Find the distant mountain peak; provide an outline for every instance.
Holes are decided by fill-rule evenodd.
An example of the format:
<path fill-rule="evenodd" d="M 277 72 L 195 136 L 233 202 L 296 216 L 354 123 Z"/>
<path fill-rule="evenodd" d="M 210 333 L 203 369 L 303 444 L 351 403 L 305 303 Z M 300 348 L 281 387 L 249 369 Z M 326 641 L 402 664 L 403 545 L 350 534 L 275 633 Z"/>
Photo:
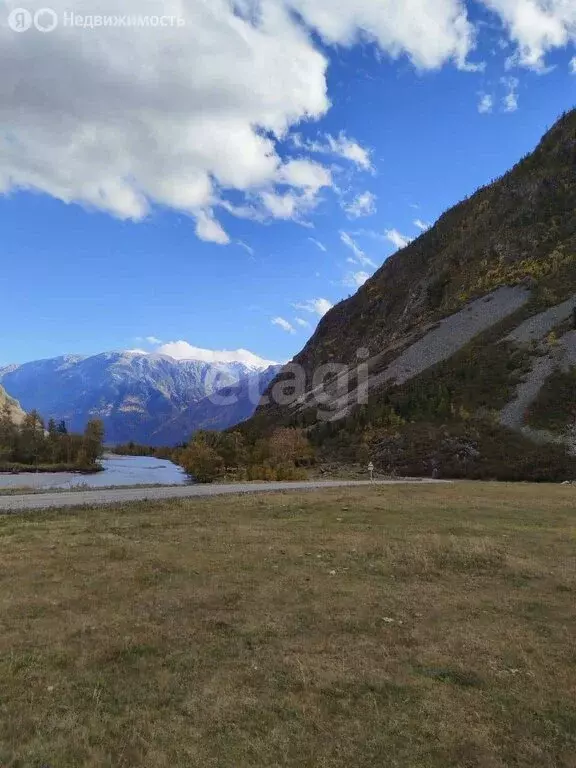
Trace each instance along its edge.
<path fill-rule="evenodd" d="M 138 355 L 159 355 L 171 358 L 178 361 L 205 363 L 215 365 L 233 365 L 238 364 L 255 371 L 264 370 L 279 363 L 275 361 L 267 360 L 246 349 L 228 350 L 210 350 L 194 346 L 183 340 L 164 344 L 152 352 L 139 349 L 127 350 L 125 354 Z"/>

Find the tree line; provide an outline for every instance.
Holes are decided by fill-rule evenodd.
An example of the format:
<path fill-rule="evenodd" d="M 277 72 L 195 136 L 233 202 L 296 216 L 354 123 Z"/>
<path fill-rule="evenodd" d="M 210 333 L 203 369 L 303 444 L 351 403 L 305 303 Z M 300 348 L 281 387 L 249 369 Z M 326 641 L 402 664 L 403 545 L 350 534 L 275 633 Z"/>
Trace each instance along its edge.
<path fill-rule="evenodd" d="M 252 440 L 240 431 L 217 432 L 199 431 L 194 434 L 189 442 L 175 448 L 153 448 L 131 443 L 117 446 L 114 451 L 121 455 L 141 456 L 145 455 L 168 459 L 181 466 L 191 478 L 201 483 L 210 483 L 225 477 L 241 480 L 281 481 L 307 479 L 306 469 L 315 463 L 315 452 L 303 429 L 293 428 L 278 428 L 266 437 Z"/>
<path fill-rule="evenodd" d="M 104 434 L 103 422 L 94 418 L 88 422 L 83 434 L 69 433 L 64 421 L 56 422 L 53 418 L 46 424 L 38 412 L 34 410 L 27 414 L 19 425 L 14 423 L 7 403 L 0 413 L 0 471 L 17 471 L 23 469 L 35 469 L 39 471 L 78 471 L 91 472 L 100 470 L 99 459 L 103 456 Z"/>

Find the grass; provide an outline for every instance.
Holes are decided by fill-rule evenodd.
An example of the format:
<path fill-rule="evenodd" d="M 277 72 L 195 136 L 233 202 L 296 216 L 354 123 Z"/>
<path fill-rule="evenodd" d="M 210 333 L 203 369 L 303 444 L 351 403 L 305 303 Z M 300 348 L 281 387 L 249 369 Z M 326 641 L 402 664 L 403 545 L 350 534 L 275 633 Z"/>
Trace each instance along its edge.
<path fill-rule="evenodd" d="M 505 766 L 572 767 L 576 750 L 576 565 L 574 556 L 576 508 L 573 488 L 464 483 L 445 487 L 391 487 L 144 504 L 0 518 L 0 592 L 2 596 L 0 648 L 0 765 L 7 767 L 185 767 L 222 768 L 286 766 L 440 768 L 497 768 Z"/>

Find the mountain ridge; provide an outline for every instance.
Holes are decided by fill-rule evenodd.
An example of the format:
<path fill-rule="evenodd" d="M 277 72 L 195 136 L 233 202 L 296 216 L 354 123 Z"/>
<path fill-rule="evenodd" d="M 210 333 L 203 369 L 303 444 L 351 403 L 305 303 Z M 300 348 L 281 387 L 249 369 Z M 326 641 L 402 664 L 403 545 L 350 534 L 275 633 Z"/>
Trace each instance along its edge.
<path fill-rule="evenodd" d="M 531 154 L 519 161 L 510 172 L 444 213 L 431 229 L 386 261 L 356 294 L 328 312 L 303 350 L 293 360 L 306 376 L 306 390 L 289 405 L 263 404 L 245 429 L 256 436 L 280 425 L 305 427 L 324 455 L 371 456 L 388 470 L 426 474 L 442 464 L 455 474 L 480 471 L 476 460 L 463 469 L 452 454 L 436 450 L 436 445 L 467 443 L 471 450 L 498 453 L 496 444 L 514 446 L 517 466 L 528 456 L 535 463 L 534 446 L 547 444 L 557 463 L 574 450 L 569 414 L 561 432 L 549 432 L 539 398 L 544 390 L 550 411 L 559 407 L 550 386 L 576 394 L 574 341 L 576 290 L 576 109 L 562 116 Z M 322 365 L 341 364 L 341 371 L 315 387 L 314 374 Z M 366 374 L 369 404 L 358 404 L 359 383 Z M 540 329 L 528 339 L 519 330 L 526 325 Z M 266 394 L 292 375 L 286 368 Z M 516 402 L 515 421 L 506 417 L 508 405 Z M 531 424 L 532 411 L 539 412 L 539 431 Z"/>
<path fill-rule="evenodd" d="M 211 363 L 195 360 L 178 360 L 167 355 L 130 352 L 105 352 L 91 356 L 69 355 L 0 368 L 0 384 L 28 410 L 36 409 L 47 419 L 64 420 L 72 431 L 81 431 L 90 418 L 99 418 L 104 422 L 108 442 L 118 443 L 133 442 L 151 443 L 156 432 L 187 409 L 221 389 L 260 373 L 254 366 L 238 362 L 222 363 Z M 173 442 L 180 442 L 189 438 L 189 434 L 172 432 Z M 199 424 L 198 429 L 204 425 L 198 411 Z"/>

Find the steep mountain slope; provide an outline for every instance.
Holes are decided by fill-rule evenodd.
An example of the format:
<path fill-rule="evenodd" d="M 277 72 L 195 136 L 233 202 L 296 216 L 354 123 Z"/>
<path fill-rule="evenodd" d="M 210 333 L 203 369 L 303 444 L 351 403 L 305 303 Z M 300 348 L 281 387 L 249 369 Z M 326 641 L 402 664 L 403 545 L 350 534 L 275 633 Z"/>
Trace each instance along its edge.
<path fill-rule="evenodd" d="M 576 362 L 573 313 L 576 302 L 576 110 L 562 117 L 532 153 L 502 178 L 445 213 L 431 230 L 387 261 L 354 297 L 340 304 L 325 316 L 312 339 L 294 361 L 306 374 L 306 392 L 289 405 L 272 404 L 261 407 L 246 429 L 257 434 L 278 423 L 312 426 L 311 436 L 328 452 L 350 447 L 348 454 L 372 455 L 386 467 L 428 472 L 440 462 L 429 454 L 455 434 L 455 455 L 468 434 L 471 455 L 486 450 L 486 435 L 503 446 L 508 439 L 516 451 L 532 451 L 530 440 L 570 444 L 570 423 L 553 433 L 548 429 L 538 401 L 544 389 L 549 404 L 553 402 L 549 381 L 556 371 L 569 378 Z M 403 461 L 418 440 L 414 425 L 428 428 L 426 448 Z M 339 363 L 343 368 L 326 379 L 314 381 L 315 372 L 325 363 Z M 538 431 L 531 424 L 531 409 L 538 410 Z M 368 391 L 369 404 L 359 406 Z M 563 379 L 562 392 L 571 384 Z M 464 457 L 463 464 L 478 466 Z M 516 438 L 510 430 L 525 433 Z M 291 378 L 284 371 L 279 380 Z"/>
<path fill-rule="evenodd" d="M 20 401 L 26 410 L 36 409 L 46 418 L 64 419 L 71 430 L 82 430 L 89 418 L 96 417 L 104 420 L 107 442 L 122 442 L 131 441 L 149 443 L 153 434 L 188 408 L 218 390 L 254 373 L 254 369 L 239 363 L 225 364 L 194 361 L 179 361 L 167 356 L 126 353 L 107 353 L 91 357 L 69 356 L 0 369 L 0 381 L 9 393 Z M 177 436 L 174 432 L 175 443 L 189 437 L 189 432 Z"/>
<path fill-rule="evenodd" d="M 153 445 L 175 445 L 190 437 L 196 430 L 222 431 L 235 426 L 249 419 L 254 413 L 263 394 L 281 370 L 281 366 L 272 366 L 264 371 L 249 375 L 190 406 L 171 421 L 167 422 L 154 434 L 149 442 Z"/>
<path fill-rule="evenodd" d="M 0 386 L 0 413 L 2 413 L 7 403 L 8 405 L 12 422 L 17 424 L 21 423 L 24 418 L 25 414 L 19 403 L 8 395 L 4 389 Z"/>

